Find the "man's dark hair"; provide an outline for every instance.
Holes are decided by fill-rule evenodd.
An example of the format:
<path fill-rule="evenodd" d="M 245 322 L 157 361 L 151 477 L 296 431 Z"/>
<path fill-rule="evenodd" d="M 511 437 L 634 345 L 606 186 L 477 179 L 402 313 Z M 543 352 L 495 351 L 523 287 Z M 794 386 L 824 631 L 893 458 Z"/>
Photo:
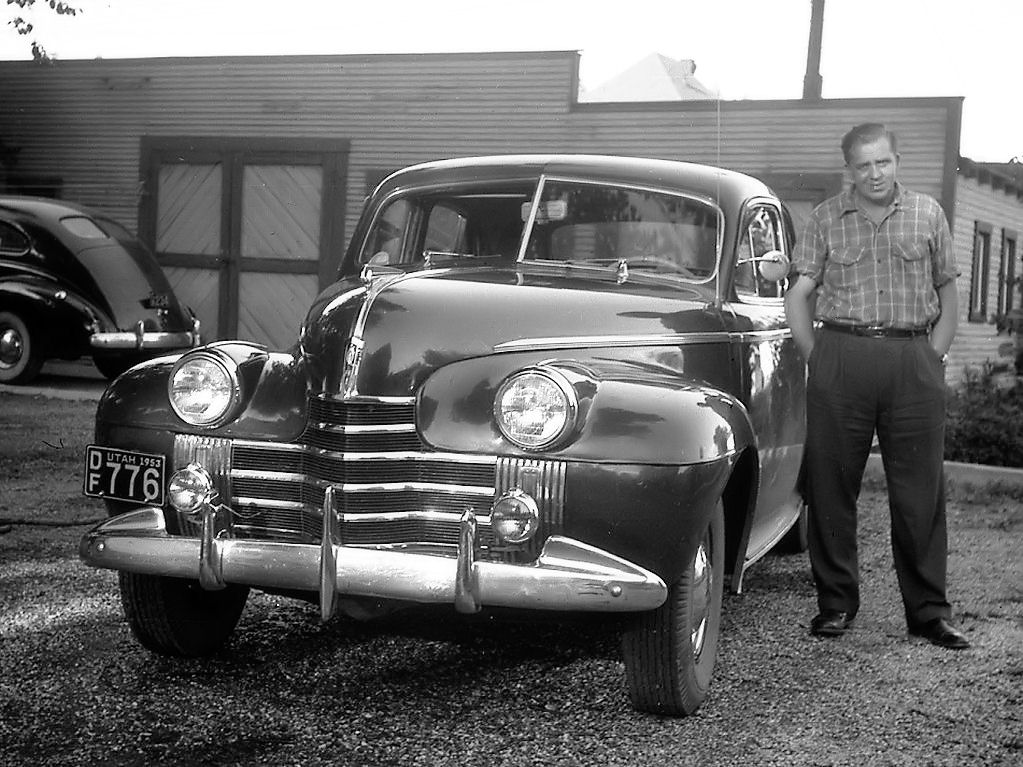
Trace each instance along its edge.
<path fill-rule="evenodd" d="M 850 163 L 850 156 L 853 148 L 859 145 L 873 142 L 882 138 L 887 139 L 893 153 L 898 153 L 896 135 L 881 123 L 864 123 L 855 126 L 848 131 L 843 138 L 841 144 L 842 153 L 846 163 Z"/>

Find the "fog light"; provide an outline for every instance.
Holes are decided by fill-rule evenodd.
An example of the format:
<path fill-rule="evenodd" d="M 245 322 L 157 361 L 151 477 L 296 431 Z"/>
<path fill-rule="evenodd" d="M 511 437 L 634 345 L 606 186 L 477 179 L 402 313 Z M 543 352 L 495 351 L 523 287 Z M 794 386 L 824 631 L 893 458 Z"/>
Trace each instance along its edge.
<path fill-rule="evenodd" d="M 176 472 L 170 478 L 168 493 L 170 503 L 174 508 L 183 513 L 194 513 L 211 500 L 213 495 L 213 482 L 209 472 L 197 463 L 191 463 Z"/>
<path fill-rule="evenodd" d="M 529 540 L 539 528 L 539 509 L 535 500 L 520 489 L 514 489 L 505 493 L 493 504 L 491 512 L 491 526 L 496 540 L 502 544 L 520 544 Z"/>

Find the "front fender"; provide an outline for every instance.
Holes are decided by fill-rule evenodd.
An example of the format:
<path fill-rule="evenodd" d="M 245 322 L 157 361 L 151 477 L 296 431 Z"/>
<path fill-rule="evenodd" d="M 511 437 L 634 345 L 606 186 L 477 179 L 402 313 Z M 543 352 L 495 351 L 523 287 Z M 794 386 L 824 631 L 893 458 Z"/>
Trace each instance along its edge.
<path fill-rule="evenodd" d="M 108 316 L 92 302 L 53 281 L 40 278 L 23 277 L 0 282 L 0 305 L 22 314 L 28 321 L 39 319 L 37 330 L 52 340 L 58 349 L 77 349 L 86 344 L 91 331 L 111 325 Z"/>
<path fill-rule="evenodd" d="M 756 442 L 747 409 L 731 395 L 705 383 L 622 363 L 590 364 L 576 360 L 547 360 L 542 364 L 570 368 L 576 375 L 583 374 L 583 384 L 577 387 L 582 398 L 578 428 L 566 445 L 542 454 L 556 460 L 607 463 L 681 465 L 705 463 L 731 456 Z M 421 389 L 418 411 L 420 433 L 425 442 L 438 450 L 525 456 L 532 455 L 503 439 L 494 421 L 491 408 L 498 388 L 505 377 L 532 362 L 511 354 L 455 362 L 437 371 Z"/>
<path fill-rule="evenodd" d="M 269 352 L 263 347 L 242 342 L 216 343 L 219 350 L 225 350 L 238 361 L 241 395 L 237 417 L 217 429 L 202 429 L 184 424 L 171 409 L 168 393 L 168 382 L 175 364 L 183 354 L 160 357 L 136 366 L 111 383 L 100 400 L 97 411 L 96 434 L 98 443 L 145 448 L 136 443 L 143 432 L 167 434 L 180 433 L 202 434 L 213 437 L 286 441 L 297 439 L 305 426 L 307 406 L 305 372 L 300 357 L 285 353 Z M 131 445 L 125 445 L 118 439 L 132 434 Z M 162 445 L 167 439 L 154 437 Z"/>

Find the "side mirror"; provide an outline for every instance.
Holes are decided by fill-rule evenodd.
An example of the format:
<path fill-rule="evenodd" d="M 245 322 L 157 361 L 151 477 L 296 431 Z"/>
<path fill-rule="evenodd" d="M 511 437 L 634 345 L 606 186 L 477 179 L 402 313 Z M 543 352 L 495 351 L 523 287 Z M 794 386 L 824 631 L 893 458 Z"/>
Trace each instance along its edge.
<path fill-rule="evenodd" d="M 781 251 L 775 250 L 771 250 L 756 259 L 758 271 L 761 277 L 765 280 L 772 282 L 779 282 L 783 280 L 788 276 L 790 264 L 788 257 Z"/>

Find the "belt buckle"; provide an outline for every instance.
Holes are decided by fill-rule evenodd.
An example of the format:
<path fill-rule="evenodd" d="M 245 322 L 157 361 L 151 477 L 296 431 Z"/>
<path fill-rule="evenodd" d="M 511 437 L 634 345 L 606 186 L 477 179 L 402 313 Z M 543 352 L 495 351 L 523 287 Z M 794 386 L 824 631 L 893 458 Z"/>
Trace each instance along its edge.
<path fill-rule="evenodd" d="M 875 337 L 885 336 L 888 331 L 884 326 L 876 325 L 862 326 L 862 331 L 864 335 Z"/>

